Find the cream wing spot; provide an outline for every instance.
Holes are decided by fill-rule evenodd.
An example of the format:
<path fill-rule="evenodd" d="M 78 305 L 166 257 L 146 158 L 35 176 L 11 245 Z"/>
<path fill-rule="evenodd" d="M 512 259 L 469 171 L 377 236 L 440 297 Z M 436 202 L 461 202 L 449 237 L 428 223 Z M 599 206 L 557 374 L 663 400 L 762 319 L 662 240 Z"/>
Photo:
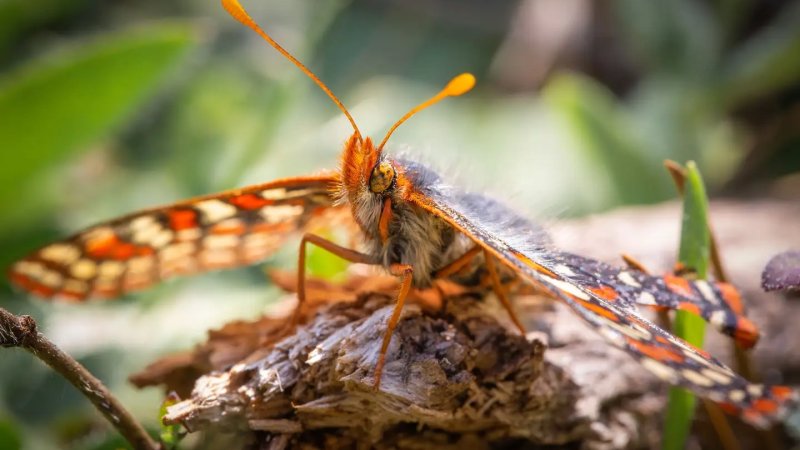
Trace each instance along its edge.
<path fill-rule="evenodd" d="M 97 272 L 97 265 L 95 262 L 88 259 L 81 259 L 74 263 L 71 267 L 70 272 L 72 276 L 78 279 L 86 280 L 94 278 Z"/>
<path fill-rule="evenodd" d="M 175 234 L 176 241 L 194 241 L 200 239 L 202 236 L 202 231 L 198 228 L 190 228 L 177 231 Z"/>
<path fill-rule="evenodd" d="M 715 383 L 712 380 L 704 376 L 698 372 L 692 369 L 683 369 L 681 372 L 684 377 L 693 383 L 700 386 L 707 387 L 711 386 Z"/>
<path fill-rule="evenodd" d="M 209 250 L 203 251 L 200 255 L 201 264 L 207 267 L 226 267 L 235 264 L 238 260 L 235 251 L 218 249 L 216 250 Z"/>
<path fill-rule="evenodd" d="M 161 249 L 158 255 L 160 260 L 165 263 L 168 263 L 183 259 L 186 259 L 194 253 L 195 249 L 194 243 L 190 242 L 179 242 L 181 243 L 176 243 Z"/>
<path fill-rule="evenodd" d="M 44 259 L 59 264 L 68 265 L 79 259 L 81 255 L 80 249 L 74 245 L 65 243 L 56 243 L 58 244 L 53 244 L 46 247 L 41 250 L 39 256 Z"/>
<path fill-rule="evenodd" d="M 116 261 L 105 261 L 99 264 L 98 270 L 98 274 L 101 279 L 106 279 L 110 280 L 115 279 L 122 275 L 125 270 L 125 266 L 122 262 Z"/>
<path fill-rule="evenodd" d="M 552 268 L 557 273 L 568 277 L 577 275 L 567 266 L 562 264 L 559 264 Z"/>
<path fill-rule="evenodd" d="M 634 278 L 630 272 L 624 271 L 620 272 L 617 278 L 623 283 L 627 285 L 632 287 L 641 288 L 641 284 Z"/>
<path fill-rule="evenodd" d="M 37 279 L 41 278 L 46 269 L 44 265 L 38 262 L 27 261 L 23 260 L 18 262 L 14 266 L 14 270 L 19 273 L 32 278 Z"/>
<path fill-rule="evenodd" d="M 155 257 L 151 255 L 147 255 L 133 258 L 128 261 L 128 270 L 126 275 L 133 275 L 146 274 L 153 270 L 155 266 Z"/>
<path fill-rule="evenodd" d="M 58 288 L 63 281 L 63 276 L 59 273 L 53 270 L 45 270 L 40 278 L 40 282 L 45 285 L 51 288 Z"/>
<path fill-rule="evenodd" d="M 751 395 L 755 397 L 760 397 L 763 395 L 763 391 L 764 391 L 763 385 L 761 385 L 751 384 L 747 386 L 747 392 Z"/>
<path fill-rule="evenodd" d="M 695 280 L 694 284 L 700 292 L 705 300 L 706 300 L 710 303 L 715 304 L 719 304 L 719 299 L 714 294 L 713 290 L 709 284 L 706 280 Z"/>
<path fill-rule="evenodd" d="M 153 247 L 157 248 L 161 248 L 167 245 L 172 242 L 174 237 L 174 233 L 170 230 L 166 229 L 161 229 L 160 231 L 152 236 L 148 244 Z"/>
<path fill-rule="evenodd" d="M 588 300 L 590 299 L 589 295 L 584 292 L 573 285 L 569 283 L 549 277 L 545 275 L 539 274 L 540 278 L 557 289 L 563 291 L 583 300 Z"/>
<path fill-rule="evenodd" d="M 278 200 L 286 198 L 286 189 L 282 188 L 276 188 L 272 189 L 268 189 L 260 192 L 261 197 L 267 200 Z"/>
<path fill-rule="evenodd" d="M 733 390 L 728 393 L 728 398 L 734 402 L 738 403 L 742 401 L 746 398 L 746 394 L 743 390 L 737 389 Z"/>
<path fill-rule="evenodd" d="M 664 364 L 649 358 L 645 358 L 640 361 L 641 365 L 653 373 L 662 380 L 673 383 L 677 380 L 677 375 L 674 369 Z"/>
<path fill-rule="evenodd" d="M 208 235 L 203 240 L 203 246 L 208 249 L 214 250 L 219 249 L 224 249 L 236 247 L 240 243 L 240 238 L 236 236 L 232 235 Z"/>
<path fill-rule="evenodd" d="M 202 213 L 207 223 L 215 223 L 221 220 L 232 217 L 237 213 L 237 209 L 234 206 L 217 199 L 210 199 L 195 203 L 193 206 Z"/>
<path fill-rule="evenodd" d="M 731 384 L 732 378 L 726 374 L 710 369 L 706 368 L 701 371 L 703 375 L 717 383 L 722 384 Z"/>
<path fill-rule="evenodd" d="M 709 318 L 709 322 L 713 325 L 719 328 L 725 325 L 727 314 L 723 311 L 716 311 L 711 314 Z"/>
<path fill-rule="evenodd" d="M 84 294 L 88 291 L 89 285 L 84 281 L 73 279 L 66 279 L 63 288 L 64 290 L 80 294 Z"/>
<path fill-rule="evenodd" d="M 304 209 L 301 205 L 277 205 L 275 206 L 266 206 L 261 209 L 259 213 L 267 223 L 280 223 L 294 218 L 299 216 L 303 213 Z"/>
<path fill-rule="evenodd" d="M 653 294 L 649 292 L 645 291 L 642 291 L 639 295 L 638 300 L 637 298 L 637 303 L 644 305 L 656 305 L 656 300 Z"/>

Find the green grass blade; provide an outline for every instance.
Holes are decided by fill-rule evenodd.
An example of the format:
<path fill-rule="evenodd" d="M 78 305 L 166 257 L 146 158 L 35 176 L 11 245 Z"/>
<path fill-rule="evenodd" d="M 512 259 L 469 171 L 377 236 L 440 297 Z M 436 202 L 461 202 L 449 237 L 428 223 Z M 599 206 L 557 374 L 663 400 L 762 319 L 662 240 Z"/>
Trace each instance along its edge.
<path fill-rule="evenodd" d="M 679 257 L 679 263 L 695 272 L 698 279 L 706 278 L 709 261 L 710 238 L 707 217 L 708 203 L 702 178 L 694 162 L 688 162 L 685 173 L 686 177 L 683 196 L 683 210 Z M 683 450 L 691 428 L 696 402 L 694 395 L 681 388 L 671 388 L 669 397 L 662 448 L 666 450 Z M 682 311 L 677 311 L 673 327 L 675 334 L 698 347 L 702 347 L 705 333 L 705 323 L 702 318 Z"/>

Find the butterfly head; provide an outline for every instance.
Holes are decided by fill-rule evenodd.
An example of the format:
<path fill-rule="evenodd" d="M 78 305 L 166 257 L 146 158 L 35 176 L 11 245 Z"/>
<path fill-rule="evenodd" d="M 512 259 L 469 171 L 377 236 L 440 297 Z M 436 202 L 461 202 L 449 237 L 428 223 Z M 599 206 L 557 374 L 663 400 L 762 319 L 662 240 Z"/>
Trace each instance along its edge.
<path fill-rule="evenodd" d="M 341 158 L 341 172 L 342 186 L 344 193 L 352 202 L 354 198 L 364 195 L 370 195 L 381 198 L 392 195 L 396 188 L 405 184 L 401 168 L 392 160 L 384 156 L 383 150 L 385 145 L 395 130 L 403 123 L 419 111 L 430 106 L 447 97 L 461 95 L 469 91 L 475 85 L 475 77 L 471 74 L 465 73 L 455 77 L 437 94 L 413 108 L 396 122 L 386 134 L 380 143 L 376 146 L 370 138 L 362 138 L 358 129 L 354 127 L 354 132 L 345 145 Z"/>

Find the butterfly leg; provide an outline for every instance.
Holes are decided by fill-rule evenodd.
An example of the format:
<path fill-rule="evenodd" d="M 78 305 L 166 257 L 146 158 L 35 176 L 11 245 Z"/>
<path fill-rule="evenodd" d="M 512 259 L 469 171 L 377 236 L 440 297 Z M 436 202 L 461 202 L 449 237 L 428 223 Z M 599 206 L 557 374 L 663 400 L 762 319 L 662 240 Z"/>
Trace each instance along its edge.
<path fill-rule="evenodd" d="M 477 245 L 475 245 L 461 256 L 438 270 L 434 274 L 434 278 L 446 278 L 457 273 L 466 267 L 474 258 L 476 256 L 483 251 L 481 247 Z"/>
<path fill-rule="evenodd" d="M 512 321 L 523 336 L 526 335 L 526 330 L 517 316 L 501 282 L 492 256 L 485 250 L 485 261 L 494 292 L 503 306 L 509 314 Z"/>
<path fill-rule="evenodd" d="M 375 375 L 374 388 L 379 390 L 384 365 L 389 344 L 394 330 L 399 320 L 405 300 L 410 290 L 413 276 L 413 269 L 410 265 L 402 264 L 392 264 L 389 269 L 390 273 L 395 276 L 401 277 L 401 285 L 392 314 L 388 322 L 384 335 L 379 355 L 378 361 L 375 368 Z"/>
<path fill-rule="evenodd" d="M 338 245 L 320 236 L 310 233 L 305 233 L 301 241 L 298 260 L 297 294 L 298 303 L 290 323 L 292 329 L 299 323 L 302 315 L 302 308 L 305 301 L 306 257 L 306 248 L 308 243 L 315 245 L 348 261 L 355 263 L 361 263 L 373 265 L 377 264 L 375 260 L 368 255 Z"/>

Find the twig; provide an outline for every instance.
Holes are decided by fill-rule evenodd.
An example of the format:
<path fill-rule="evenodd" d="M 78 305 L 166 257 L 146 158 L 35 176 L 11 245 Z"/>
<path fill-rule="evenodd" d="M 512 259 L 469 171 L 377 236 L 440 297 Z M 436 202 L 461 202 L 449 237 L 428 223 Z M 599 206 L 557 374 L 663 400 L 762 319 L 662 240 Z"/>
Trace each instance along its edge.
<path fill-rule="evenodd" d="M 151 450 L 158 450 L 162 447 L 152 439 L 144 429 L 99 380 L 73 358 L 61 350 L 37 330 L 37 324 L 31 316 L 17 316 L 0 307 L 0 347 L 20 347 L 30 352 L 60 374 L 88 398 L 93 404 L 131 445 L 134 449 Z"/>

